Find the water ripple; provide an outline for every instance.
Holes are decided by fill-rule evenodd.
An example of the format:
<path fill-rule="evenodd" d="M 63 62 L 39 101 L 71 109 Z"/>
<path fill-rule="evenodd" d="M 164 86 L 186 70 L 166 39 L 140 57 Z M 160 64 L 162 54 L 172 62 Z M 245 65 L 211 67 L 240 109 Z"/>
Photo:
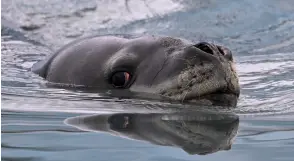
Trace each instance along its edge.
<path fill-rule="evenodd" d="M 196 156 L 189 156 L 185 153 L 174 148 L 153 146 L 103 134 L 82 131 L 64 124 L 65 119 L 83 114 L 103 114 L 128 112 L 133 113 L 156 113 L 183 112 L 208 113 L 217 109 L 205 107 L 192 107 L 188 105 L 174 104 L 136 99 L 121 99 L 110 97 L 104 93 L 92 93 L 52 88 L 44 81 L 30 71 L 30 67 L 35 63 L 70 41 L 79 37 L 96 34 L 122 33 L 127 34 L 158 34 L 182 37 L 194 41 L 209 41 L 227 46 L 234 52 L 241 85 L 241 94 L 237 109 L 221 109 L 217 107 L 218 113 L 234 113 L 240 117 L 239 132 L 231 151 L 210 155 L 211 159 L 220 160 L 232 159 L 239 160 L 250 160 L 257 158 L 261 160 L 292 160 L 293 152 L 294 75 L 294 2 L 289 0 L 242 0 L 238 1 L 226 0 L 221 1 L 213 0 L 202 1 L 194 0 L 156 0 L 152 1 L 146 0 L 139 1 L 131 0 L 119 1 L 85 0 L 80 1 L 72 0 L 61 1 L 57 0 L 46 1 L 40 0 L 30 1 L 18 0 L 2 1 L 1 48 L 1 104 L 2 160 L 94 160 L 98 155 L 100 160 L 116 160 L 124 158 L 126 160 L 195 160 Z"/>

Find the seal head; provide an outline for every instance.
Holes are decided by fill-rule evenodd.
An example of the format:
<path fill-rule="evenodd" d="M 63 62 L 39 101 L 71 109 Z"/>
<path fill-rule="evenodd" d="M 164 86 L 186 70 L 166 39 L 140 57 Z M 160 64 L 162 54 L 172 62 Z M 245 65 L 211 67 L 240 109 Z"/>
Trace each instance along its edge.
<path fill-rule="evenodd" d="M 78 86 L 83 86 L 87 88 L 112 89 L 119 89 L 128 90 L 134 92 L 142 92 L 161 96 L 165 99 L 186 102 L 190 102 L 208 105 L 215 105 L 236 106 L 240 91 L 237 73 L 234 67 L 234 61 L 231 51 L 225 47 L 205 42 L 194 43 L 180 38 L 165 37 L 147 36 L 132 38 L 127 38 L 112 36 L 100 36 L 95 37 L 85 38 L 73 42 L 67 45 L 46 59 L 33 65 L 32 71 L 38 74 L 50 82 Z"/>

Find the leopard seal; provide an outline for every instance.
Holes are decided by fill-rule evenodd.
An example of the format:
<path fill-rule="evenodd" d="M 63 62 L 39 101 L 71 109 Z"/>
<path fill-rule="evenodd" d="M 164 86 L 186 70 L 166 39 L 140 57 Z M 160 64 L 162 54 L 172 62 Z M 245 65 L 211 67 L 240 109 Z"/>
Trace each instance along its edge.
<path fill-rule="evenodd" d="M 240 91 L 238 76 L 234 66 L 234 59 L 231 51 L 226 47 L 206 42 L 202 42 L 194 43 L 191 41 L 176 37 L 147 35 L 136 37 L 108 36 L 95 36 L 78 39 L 66 45 L 56 52 L 45 59 L 33 64 L 32 71 L 45 79 L 49 82 L 72 85 L 81 86 L 91 89 L 92 88 L 111 89 L 126 90 L 134 92 L 143 92 L 160 96 L 165 99 L 170 100 L 200 104 L 209 105 L 232 106 L 236 106 Z"/>

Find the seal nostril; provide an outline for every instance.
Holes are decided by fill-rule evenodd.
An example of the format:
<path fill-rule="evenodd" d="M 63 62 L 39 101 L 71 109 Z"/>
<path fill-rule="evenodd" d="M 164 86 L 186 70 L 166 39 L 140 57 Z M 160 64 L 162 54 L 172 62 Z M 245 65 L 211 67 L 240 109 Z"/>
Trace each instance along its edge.
<path fill-rule="evenodd" d="M 233 61 L 233 57 L 231 51 L 230 50 L 226 48 L 221 46 L 217 46 L 218 49 L 222 55 L 224 55 L 225 58 L 231 61 Z"/>
<path fill-rule="evenodd" d="M 231 52 L 225 55 L 225 56 L 228 60 L 233 61 L 233 57 Z"/>
<path fill-rule="evenodd" d="M 225 54 L 221 47 L 219 46 L 217 46 L 218 49 L 222 55 L 226 55 Z"/>
<path fill-rule="evenodd" d="M 210 47 L 209 44 L 205 42 L 202 42 L 197 44 L 194 46 L 201 50 L 205 52 L 213 55 L 213 51 Z"/>

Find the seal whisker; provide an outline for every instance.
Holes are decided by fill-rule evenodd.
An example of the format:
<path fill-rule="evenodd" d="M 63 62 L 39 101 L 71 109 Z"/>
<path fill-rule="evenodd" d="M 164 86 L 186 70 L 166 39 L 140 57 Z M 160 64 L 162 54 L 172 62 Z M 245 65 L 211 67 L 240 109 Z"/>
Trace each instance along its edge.
<path fill-rule="evenodd" d="M 183 98 L 182 99 L 182 104 L 185 99 L 187 94 L 188 94 L 188 90 L 187 90 Z M 193 80 L 191 80 L 183 87 L 187 87 L 185 88 L 183 89 L 186 89 Z"/>
<path fill-rule="evenodd" d="M 192 65 L 193 63 L 192 64 L 191 60 L 183 58 L 175 58 L 173 59 L 181 60 L 185 61 L 187 65 Z M 194 58 L 193 56 L 192 58 Z"/>
<path fill-rule="evenodd" d="M 182 97 L 181 103 L 183 103 L 188 93 L 188 91 L 186 91 L 186 94 L 185 92 L 183 99 Z"/>

